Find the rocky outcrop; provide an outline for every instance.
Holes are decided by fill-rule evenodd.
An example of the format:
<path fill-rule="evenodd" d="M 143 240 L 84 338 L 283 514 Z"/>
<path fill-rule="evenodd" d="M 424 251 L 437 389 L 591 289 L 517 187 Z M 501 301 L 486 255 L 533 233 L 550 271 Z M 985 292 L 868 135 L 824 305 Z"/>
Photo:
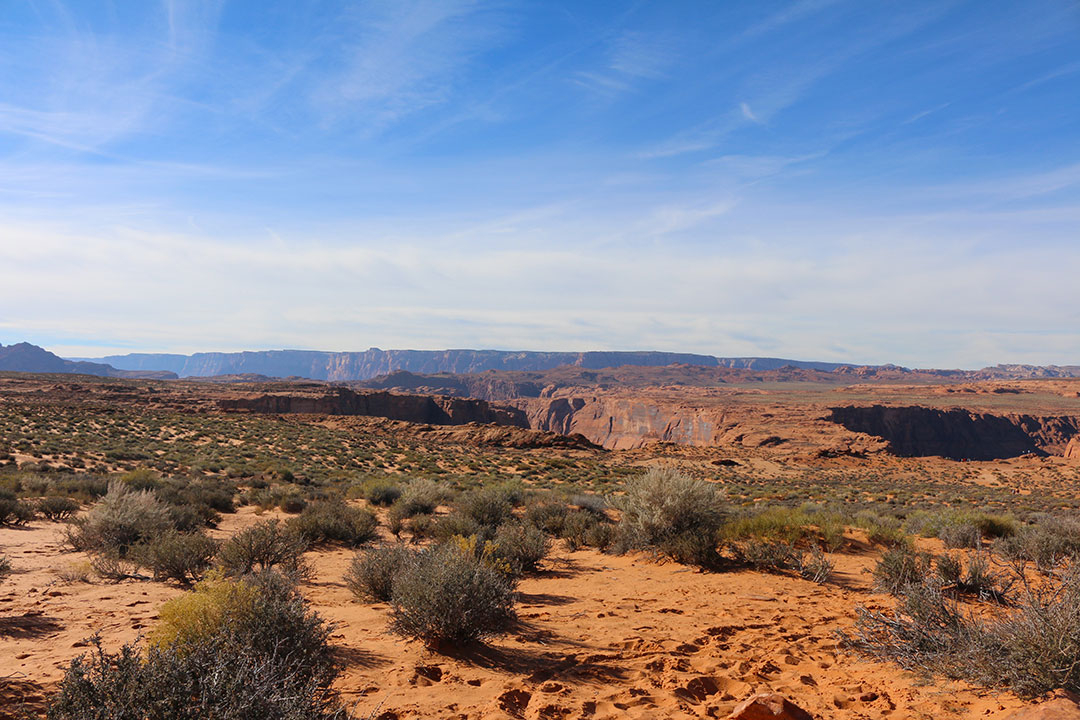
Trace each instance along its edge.
<path fill-rule="evenodd" d="M 1080 720 L 1080 698 L 1073 693 L 1062 690 L 1056 690 L 1050 698 L 1028 707 L 1022 708 L 1008 715 L 1004 720 Z"/>
<path fill-rule="evenodd" d="M 775 693 L 759 693 L 737 705 L 729 716 L 729 720 L 814 720 L 810 714 L 783 696 Z"/>
<path fill-rule="evenodd" d="M 1063 453 L 1065 458 L 1073 460 L 1080 461 L 1080 436 L 1072 438 L 1067 445 Z"/>
<path fill-rule="evenodd" d="M 385 392 L 357 392 L 344 388 L 336 387 L 304 392 L 277 392 L 222 398 L 217 402 L 221 410 L 277 414 L 307 414 L 346 415 L 376 417 L 437 425 L 463 425 L 469 423 L 488 423 L 526 428 L 528 424 L 524 413 L 516 408 L 493 406 L 483 400 L 434 396 L 402 395 Z"/>
<path fill-rule="evenodd" d="M 1066 416 L 1037 416 L 1022 414 L 995 415 L 956 408 L 940 409 L 915 406 L 893 407 L 875 405 L 867 407 L 848 406 L 831 408 L 829 418 L 849 430 L 879 437 L 888 442 L 890 451 L 897 455 L 914 457 L 937 456 L 953 459 L 982 460 L 1000 459 L 1027 455 L 1064 454 L 1070 442 L 1080 431 L 1080 417 Z"/>

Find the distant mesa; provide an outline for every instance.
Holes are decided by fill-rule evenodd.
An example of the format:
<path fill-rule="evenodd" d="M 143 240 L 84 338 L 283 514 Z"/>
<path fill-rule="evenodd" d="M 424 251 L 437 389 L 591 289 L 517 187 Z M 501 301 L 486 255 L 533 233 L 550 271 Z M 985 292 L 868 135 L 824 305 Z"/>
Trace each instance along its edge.
<path fill-rule="evenodd" d="M 42 348 L 25 342 L 7 346 L 0 345 L 0 371 L 15 372 L 40 373 L 80 374 L 106 377 L 160 379 L 177 379 L 177 374 L 170 371 L 150 370 L 121 370 L 110 365 L 96 362 L 66 360 Z"/>

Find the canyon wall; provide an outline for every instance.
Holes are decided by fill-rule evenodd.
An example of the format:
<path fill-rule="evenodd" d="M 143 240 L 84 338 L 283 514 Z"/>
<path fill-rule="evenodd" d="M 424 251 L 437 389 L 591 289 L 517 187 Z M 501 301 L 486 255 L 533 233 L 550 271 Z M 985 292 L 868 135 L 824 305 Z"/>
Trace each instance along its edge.
<path fill-rule="evenodd" d="M 831 408 L 829 419 L 852 431 L 877 436 L 887 441 L 891 452 L 903 456 L 940 456 L 953 459 L 988 460 L 1015 457 L 1026 454 L 1047 455 L 1066 455 L 1066 449 L 1080 430 L 1080 416 L 1036 416 L 1024 414 L 989 414 L 960 409 L 938 409 L 914 406 L 894 407 L 875 405 L 866 407 L 849 406 Z"/>
<path fill-rule="evenodd" d="M 380 417 L 417 423 L 440 425 L 462 425 L 474 422 L 528 428 L 528 422 L 524 412 L 516 408 L 491 405 L 485 401 L 476 399 L 394 394 L 386 392 L 368 392 L 360 393 L 344 388 L 330 388 L 316 393 L 269 393 L 220 399 L 217 404 L 222 410 L 280 414 L 297 413 Z"/>

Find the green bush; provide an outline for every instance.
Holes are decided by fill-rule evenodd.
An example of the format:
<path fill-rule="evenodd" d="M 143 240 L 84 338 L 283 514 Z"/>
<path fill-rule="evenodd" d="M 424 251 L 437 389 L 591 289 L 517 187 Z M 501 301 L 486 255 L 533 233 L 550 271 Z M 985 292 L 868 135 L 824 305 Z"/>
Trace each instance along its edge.
<path fill-rule="evenodd" d="M 400 635 L 421 640 L 431 647 L 445 643 L 458 644 L 471 642 L 504 632 L 513 620 L 515 598 L 512 579 L 478 557 L 472 549 L 456 543 L 448 543 L 421 552 L 415 561 L 404 566 L 393 583 L 391 630 Z"/>
<path fill-rule="evenodd" d="M 185 586 L 200 579 L 210 566 L 218 547 L 218 542 L 200 533 L 183 533 L 173 530 L 162 534 L 147 542 L 134 547 L 132 552 L 133 560 L 140 565 L 151 570 L 155 580 L 173 580 Z"/>
<path fill-rule="evenodd" d="M 310 544 L 316 544 L 326 542 L 340 542 L 354 547 L 375 538 L 378 522 L 373 512 L 365 508 L 352 507 L 339 500 L 315 502 L 307 506 L 300 515 L 289 521 L 289 527 Z"/>
<path fill-rule="evenodd" d="M 362 551 L 353 558 L 345 575 L 345 582 L 350 591 L 360 600 L 368 602 L 387 602 L 391 600 L 394 579 L 407 564 L 414 562 L 418 555 L 417 551 L 398 544 L 388 544 Z"/>
<path fill-rule="evenodd" d="M 267 520 L 240 531 L 222 544 L 218 552 L 218 561 L 227 574 L 234 576 L 244 576 L 257 570 L 262 571 L 276 569 L 292 578 L 304 578 L 312 572 L 302 557 L 307 548 L 307 542 L 297 534 L 276 520 Z"/>
<path fill-rule="evenodd" d="M 624 494 L 615 501 L 622 514 L 620 523 L 621 541 L 627 547 L 650 548 L 668 555 L 681 562 L 705 566 L 715 563 L 717 559 L 717 532 L 725 517 L 725 506 L 721 495 L 712 484 L 686 476 L 674 470 L 665 468 L 651 468 L 643 475 L 627 481 Z"/>

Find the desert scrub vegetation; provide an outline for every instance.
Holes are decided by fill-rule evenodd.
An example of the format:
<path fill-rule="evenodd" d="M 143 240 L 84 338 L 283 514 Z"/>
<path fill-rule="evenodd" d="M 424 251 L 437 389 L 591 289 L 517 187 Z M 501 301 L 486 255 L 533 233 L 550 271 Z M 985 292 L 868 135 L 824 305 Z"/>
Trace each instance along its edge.
<path fill-rule="evenodd" d="M 356 547 L 375 537 L 378 523 L 374 513 L 368 509 L 349 506 L 342 499 L 315 501 L 306 506 L 298 516 L 289 521 L 288 527 L 311 545 L 328 542 L 338 542 Z"/>
<path fill-rule="evenodd" d="M 200 533 L 194 532 L 183 533 L 175 530 L 169 530 L 148 541 L 135 546 L 130 554 L 134 563 L 151 571 L 155 580 L 170 580 L 186 586 L 200 579 L 212 564 L 218 548 L 217 541 Z"/>
<path fill-rule="evenodd" d="M 246 720 L 256 717 L 271 720 L 345 720 L 350 717 L 331 687 L 340 672 L 328 641 L 333 627 L 308 608 L 290 580 L 275 573 L 264 573 L 239 579 L 209 578 L 198 584 L 194 590 L 167 603 L 145 649 L 129 643 L 114 654 L 106 652 L 95 637 L 92 651 L 72 661 L 47 712 L 48 720 L 77 720 L 137 718 L 148 720 L 215 718 L 221 720 Z"/>
<path fill-rule="evenodd" d="M 727 508 L 719 491 L 711 483 L 690 477 L 672 469 L 655 467 L 626 482 L 624 494 L 615 499 L 615 505 L 622 513 L 619 529 L 619 542 L 622 549 L 640 548 L 653 550 L 681 562 L 703 566 L 715 565 L 719 557 L 717 550 L 718 540 L 717 534 L 727 514 Z"/>
<path fill-rule="evenodd" d="M 24 525 L 34 519 L 37 513 L 34 505 L 24 500 L 19 499 L 14 493 L 8 490 L 0 490 L 0 525 L 8 525 L 15 526 Z"/>
<path fill-rule="evenodd" d="M 404 567 L 418 557 L 418 551 L 400 544 L 395 543 L 378 546 L 361 551 L 351 561 L 344 578 L 346 586 L 358 600 L 365 602 L 387 602 L 391 600 L 394 580 Z"/>
<path fill-rule="evenodd" d="M 141 542 L 148 541 L 176 528 L 174 517 L 169 506 L 159 500 L 152 490 L 131 490 L 123 483 L 115 482 L 110 485 L 107 493 L 82 517 L 74 518 L 67 529 L 66 540 L 74 549 L 94 554 L 103 554 L 125 557 L 132 546 Z"/>
<path fill-rule="evenodd" d="M 221 545 L 217 554 L 217 562 L 228 576 L 245 576 L 257 571 L 275 570 L 294 580 L 303 579 L 311 575 L 311 569 L 303 557 L 308 548 L 308 543 L 292 529 L 275 519 L 261 522 L 239 531 Z"/>
<path fill-rule="evenodd" d="M 484 558 L 480 558 L 468 542 L 452 542 L 420 550 L 412 561 L 403 564 L 392 581 L 391 602 L 391 630 L 399 635 L 420 640 L 432 647 L 448 644 L 458 645 L 484 639 L 505 632 L 515 618 L 514 608 L 515 598 L 513 579 Z"/>
<path fill-rule="evenodd" d="M 1014 568 L 1016 575 L 1009 579 L 1022 589 L 1008 605 L 998 605 L 993 612 L 968 610 L 941 577 L 929 574 L 900 588 L 896 609 L 891 614 L 858 608 L 856 625 L 850 633 L 839 633 L 843 644 L 874 658 L 893 661 L 908 670 L 966 680 L 988 686 L 1007 688 L 1025 697 L 1033 697 L 1053 689 L 1080 690 L 1080 568 L 1070 563 L 1055 574 L 1046 574 L 1033 582 L 1022 566 Z M 951 577 L 957 573 L 955 566 L 944 572 Z"/>

